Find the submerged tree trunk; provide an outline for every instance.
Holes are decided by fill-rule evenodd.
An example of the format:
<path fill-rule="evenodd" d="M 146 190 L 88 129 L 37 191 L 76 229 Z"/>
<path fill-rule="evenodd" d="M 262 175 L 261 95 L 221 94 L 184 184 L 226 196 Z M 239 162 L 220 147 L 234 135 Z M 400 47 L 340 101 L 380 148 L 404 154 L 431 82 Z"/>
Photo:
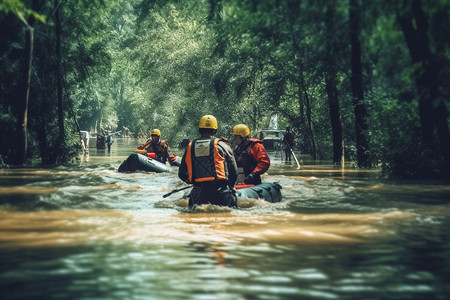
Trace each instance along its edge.
<path fill-rule="evenodd" d="M 402 13 L 397 13 L 397 18 L 403 32 L 412 59 L 412 63 L 416 65 L 414 78 L 419 95 L 419 112 L 424 144 L 429 148 L 433 150 L 434 131 L 436 128 L 438 135 L 441 149 L 446 165 L 445 169 L 448 177 L 450 170 L 450 137 L 447 120 L 448 113 L 444 98 L 439 90 L 438 77 L 441 73 L 441 66 L 430 50 L 428 34 L 428 20 L 422 8 L 421 0 L 414 0 L 412 4 L 412 8 L 408 7 L 402 9 Z M 409 1 L 405 3 L 409 4 Z"/>
<path fill-rule="evenodd" d="M 358 166 L 361 167 L 371 167 L 370 150 L 366 135 L 368 127 L 367 122 L 367 112 L 364 100 L 362 77 L 361 46 L 360 40 L 361 24 L 361 9 L 359 4 L 359 0 L 350 0 L 349 12 L 350 20 L 350 29 L 351 55 L 351 71 L 352 69 L 351 81 L 355 119 L 355 130 L 357 154 Z"/>
<path fill-rule="evenodd" d="M 344 148 L 342 132 L 341 114 L 338 95 L 337 82 L 337 74 L 335 61 L 336 59 L 333 38 L 335 31 L 335 11 L 334 2 L 328 2 L 326 17 L 326 35 L 327 47 L 325 79 L 329 107 L 332 132 L 333 148 L 333 163 L 342 166 L 344 165 Z"/>

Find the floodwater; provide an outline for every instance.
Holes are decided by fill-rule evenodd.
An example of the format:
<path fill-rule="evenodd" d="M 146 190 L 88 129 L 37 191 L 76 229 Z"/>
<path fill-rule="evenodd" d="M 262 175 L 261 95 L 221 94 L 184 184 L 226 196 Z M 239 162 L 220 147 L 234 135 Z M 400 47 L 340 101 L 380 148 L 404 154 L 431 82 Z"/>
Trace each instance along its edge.
<path fill-rule="evenodd" d="M 240 209 L 207 207 L 195 212 L 188 211 L 182 191 L 163 199 L 164 194 L 183 186 L 175 171 L 161 174 L 143 173 L 124 174 L 116 172 L 119 165 L 135 148 L 139 142 L 135 140 L 116 139 L 111 151 L 92 148 L 89 157 L 83 157 L 77 167 L 37 168 L 0 170 L 0 299 L 234 299 L 448 299 L 450 292 L 450 204 L 450 186 L 441 184 L 393 182 L 381 180 L 377 171 L 357 171 L 353 169 L 336 169 L 326 164 L 312 164 L 305 160 L 300 170 L 294 161 L 291 165 L 275 160 L 263 181 L 281 183 L 284 201 L 274 204 L 254 199 L 239 199 Z"/>

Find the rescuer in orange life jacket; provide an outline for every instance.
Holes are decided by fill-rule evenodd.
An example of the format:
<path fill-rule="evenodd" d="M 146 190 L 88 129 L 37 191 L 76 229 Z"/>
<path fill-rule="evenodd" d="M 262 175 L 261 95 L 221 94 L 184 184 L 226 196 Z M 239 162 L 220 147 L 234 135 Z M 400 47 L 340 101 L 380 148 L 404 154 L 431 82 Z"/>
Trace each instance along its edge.
<path fill-rule="evenodd" d="M 239 124 L 232 128 L 232 134 L 237 145 L 237 146 L 234 150 L 233 149 L 239 172 L 237 183 L 253 184 L 256 185 L 261 183 L 261 175 L 267 171 L 270 166 L 270 160 L 263 145 L 261 140 L 253 138 L 249 138 L 250 130 L 246 124 Z"/>
<path fill-rule="evenodd" d="M 151 138 L 144 144 L 138 147 L 135 151 L 137 153 L 146 154 L 150 157 L 155 159 L 163 163 L 167 161 L 172 165 L 176 165 L 176 158 L 170 148 L 168 143 L 164 140 L 160 140 L 161 133 L 159 129 L 153 129 L 151 132 Z"/>
<path fill-rule="evenodd" d="M 181 180 L 189 184 L 193 184 L 193 188 L 190 195 L 189 206 L 191 209 L 195 205 L 212 204 L 237 208 L 237 199 L 234 187 L 237 177 L 237 167 L 232 150 L 225 139 L 213 137 L 217 133 L 218 123 L 215 117 L 211 115 L 206 115 L 201 118 L 198 126 L 201 137 L 193 140 L 189 144 L 183 156 L 179 169 L 178 175 Z"/>

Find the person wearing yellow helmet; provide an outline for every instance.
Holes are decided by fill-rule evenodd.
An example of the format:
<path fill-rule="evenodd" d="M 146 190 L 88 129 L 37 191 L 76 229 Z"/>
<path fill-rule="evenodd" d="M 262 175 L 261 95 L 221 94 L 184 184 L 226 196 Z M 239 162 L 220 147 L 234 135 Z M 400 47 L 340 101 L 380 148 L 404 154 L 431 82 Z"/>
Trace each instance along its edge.
<path fill-rule="evenodd" d="M 237 182 L 238 184 L 243 183 L 256 185 L 261 183 L 261 175 L 267 171 L 270 166 L 270 160 L 263 145 L 261 140 L 249 137 L 250 133 L 250 130 L 248 126 L 244 124 L 238 124 L 232 128 L 232 134 L 237 145 L 235 149 L 233 150 L 239 171 Z"/>
<path fill-rule="evenodd" d="M 155 136 L 159 138 L 161 135 L 161 133 L 159 129 L 153 129 L 151 132 L 151 135 L 152 139 L 154 135 Z"/>
<path fill-rule="evenodd" d="M 176 158 L 167 141 L 163 140 L 160 140 L 161 132 L 159 129 L 153 129 L 151 132 L 151 139 L 148 139 L 146 143 L 138 147 L 135 152 L 139 153 L 144 154 L 159 161 L 163 163 L 169 162 L 172 165 L 178 165 L 176 162 Z"/>
<path fill-rule="evenodd" d="M 201 134 L 202 134 L 201 128 L 202 129 L 213 130 L 215 131 L 211 131 L 213 136 L 217 131 L 218 127 L 218 123 L 216 118 L 214 116 L 210 115 L 206 115 L 202 117 L 199 122 L 199 130 Z"/>
<path fill-rule="evenodd" d="M 228 143 L 225 139 L 214 137 L 218 128 L 218 123 L 216 118 L 211 115 L 206 115 L 201 118 L 198 126 L 200 137 L 191 141 L 190 142 L 182 158 L 178 174 L 179 178 L 183 181 L 189 184 L 193 184 L 193 188 L 190 194 L 189 203 L 189 207 L 193 209 L 195 205 L 210 204 L 237 208 L 237 199 L 234 187 L 237 177 L 237 167 L 232 150 Z"/>

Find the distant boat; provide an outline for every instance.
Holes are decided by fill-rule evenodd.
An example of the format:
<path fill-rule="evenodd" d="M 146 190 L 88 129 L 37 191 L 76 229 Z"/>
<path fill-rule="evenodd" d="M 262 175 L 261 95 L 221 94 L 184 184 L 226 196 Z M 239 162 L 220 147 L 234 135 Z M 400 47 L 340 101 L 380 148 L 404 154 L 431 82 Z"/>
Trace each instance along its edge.
<path fill-rule="evenodd" d="M 266 129 L 268 130 L 261 130 L 259 134 L 259 138 L 263 143 L 264 146 L 267 151 L 279 151 L 283 150 L 283 144 L 284 144 L 283 140 L 286 133 L 286 130 Z"/>

